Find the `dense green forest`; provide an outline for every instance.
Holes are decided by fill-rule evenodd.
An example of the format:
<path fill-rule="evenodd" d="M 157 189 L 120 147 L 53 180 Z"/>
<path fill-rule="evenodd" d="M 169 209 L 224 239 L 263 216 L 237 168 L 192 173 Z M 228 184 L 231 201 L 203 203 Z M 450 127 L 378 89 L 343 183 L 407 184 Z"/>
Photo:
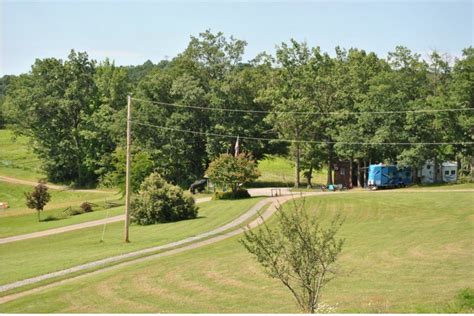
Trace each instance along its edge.
<path fill-rule="evenodd" d="M 266 154 L 288 154 L 294 159 L 297 170 L 305 170 L 309 173 L 327 164 L 329 183 L 332 162 L 345 159 L 362 162 L 389 162 L 419 167 L 428 159 L 458 161 L 467 173 L 473 152 L 474 98 L 474 47 L 463 49 L 462 57 L 450 61 L 435 51 L 426 59 L 404 47 L 397 47 L 384 58 L 357 48 L 345 49 L 337 47 L 333 55 L 294 40 L 278 45 L 275 54 L 262 53 L 246 63 L 242 59 L 246 45 L 244 41 L 208 31 L 191 38 L 186 49 L 171 60 L 154 64 L 150 61 L 138 66 L 118 67 L 108 60 L 98 63 L 88 57 L 87 53 L 71 51 L 67 60 L 49 58 L 36 60 L 29 73 L 16 76 L 5 76 L 0 81 L 0 127 L 6 124 L 17 133 L 31 137 L 33 150 L 40 158 L 50 181 L 92 186 L 97 184 L 115 186 L 123 182 L 127 94 L 132 95 L 133 173 L 137 183 L 153 170 L 157 170 L 167 181 L 184 186 L 201 177 L 210 161 L 222 153 L 233 152 L 236 139 L 219 135 L 240 135 L 240 150 L 250 153 L 258 160 Z M 297 185 L 300 172 L 295 172 Z"/>

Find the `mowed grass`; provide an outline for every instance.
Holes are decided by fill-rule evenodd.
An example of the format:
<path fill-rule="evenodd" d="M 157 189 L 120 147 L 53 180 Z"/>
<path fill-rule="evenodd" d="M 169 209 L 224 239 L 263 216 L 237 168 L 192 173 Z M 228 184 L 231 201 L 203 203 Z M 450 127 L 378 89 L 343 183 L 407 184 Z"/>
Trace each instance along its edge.
<path fill-rule="evenodd" d="M 91 192 L 68 190 L 56 190 L 50 189 L 48 190 L 51 195 L 51 199 L 45 207 L 45 211 L 56 208 L 73 206 L 86 201 L 115 200 L 119 199 L 120 195 L 113 192 L 108 193 L 89 191 Z M 10 208 L 6 209 L 0 209 L 0 217 L 7 216 L 12 216 L 35 212 L 35 211 L 27 208 L 26 205 L 25 192 L 32 192 L 34 188 L 33 186 L 9 183 L 0 181 L 0 202 L 8 202 Z"/>
<path fill-rule="evenodd" d="M 446 312 L 446 308 L 461 288 L 474 287 L 473 250 L 473 194 L 463 192 L 438 193 L 421 192 L 417 193 L 354 193 L 306 198 L 307 211 L 325 221 L 339 211 L 347 217 L 339 235 L 347 239 L 340 260 L 341 274 L 323 290 L 322 302 L 336 307 L 337 312 L 377 313 Z M 299 313 L 289 292 L 280 283 L 265 276 L 261 268 L 238 242 L 238 238 L 234 238 L 187 252 L 145 262 L 87 277 L 0 305 L 0 311 L 19 313 L 47 312 L 64 313 L 145 313 L 149 312 L 178 313 Z M 289 209 L 292 204 L 286 204 L 285 209 Z M 274 217 L 269 225 L 276 223 Z"/>
<path fill-rule="evenodd" d="M 285 157 L 272 155 L 268 155 L 258 163 L 258 168 L 261 174 L 255 183 L 251 184 L 251 186 L 294 186 L 295 175 L 294 164 L 291 160 Z M 326 183 L 326 169 L 313 172 L 313 177 L 312 181 L 313 185 L 324 183 Z M 300 177 L 302 186 L 308 184 L 301 171 Z"/>
<path fill-rule="evenodd" d="M 0 245 L 0 284 L 4 284 L 51 272 L 115 255 L 121 254 L 144 248 L 166 244 L 205 232 L 224 225 L 247 211 L 262 198 L 252 198 L 238 201 L 216 201 L 206 202 L 199 205 L 199 215 L 197 219 L 182 221 L 178 222 L 145 226 L 131 225 L 130 232 L 131 243 L 123 243 L 123 222 L 108 224 L 106 228 L 104 242 L 100 242 L 103 231 L 103 226 L 99 226 L 45 237 L 37 238 Z"/>
<path fill-rule="evenodd" d="M 37 180 L 45 177 L 44 173 L 41 169 L 41 161 L 32 153 L 28 138 L 23 136 L 17 137 L 14 136 L 12 131 L 8 130 L 0 130 L 0 175 L 24 179 L 31 180 Z"/>
<path fill-rule="evenodd" d="M 122 214 L 124 214 L 124 206 L 120 207 L 115 207 L 107 209 L 103 207 L 94 207 L 94 212 L 85 213 L 72 216 L 67 214 L 63 208 L 44 211 L 42 215 L 42 221 L 38 223 L 36 211 L 31 211 L 31 214 L 19 216 L 10 216 L 0 218 L 0 238 L 25 234 L 61 227 L 97 220 Z"/>
<path fill-rule="evenodd" d="M 38 222 L 37 215 L 37 211 L 26 207 L 24 193 L 32 191 L 33 187 L 31 186 L 0 182 L 0 201 L 9 203 L 9 209 L 0 209 L 0 238 L 15 235 L 39 231 L 103 218 L 106 216 L 106 212 L 99 212 L 104 210 L 105 200 L 117 202 L 121 199 L 120 195 L 112 193 L 103 193 L 49 190 L 52 198 L 41 213 L 42 222 Z M 69 216 L 65 210 L 70 207 L 77 208 L 85 201 L 99 205 L 92 207 L 96 210 L 90 213 L 73 216 Z M 110 216 L 123 212 L 123 208 L 117 208 L 109 210 Z"/>

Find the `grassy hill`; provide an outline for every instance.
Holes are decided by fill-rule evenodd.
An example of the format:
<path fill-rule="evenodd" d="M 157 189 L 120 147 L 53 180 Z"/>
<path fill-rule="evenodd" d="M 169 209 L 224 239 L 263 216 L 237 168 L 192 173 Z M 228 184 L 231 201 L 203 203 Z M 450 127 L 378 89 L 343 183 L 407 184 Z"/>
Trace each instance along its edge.
<path fill-rule="evenodd" d="M 269 155 L 260 161 L 259 160 L 258 168 L 261 174 L 255 183 L 252 183 L 251 186 L 260 187 L 277 186 L 282 187 L 293 187 L 294 185 L 295 170 L 294 163 L 289 159 L 285 157 Z M 321 170 L 313 172 L 312 184 L 315 185 L 326 183 L 327 172 L 325 168 Z M 300 177 L 302 186 L 306 186 L 307 182 L 301 171 Z"/>
<path fill-rule="evenodd" d="M 29 141 L 27 137 L 15 137 L 12 131 L 3 129 L 0 129 L 0 175 L 35 181 L 45 177 L 45 174 L 41 171 L 40 164 L 40 160 L 30 151 Z"/>
<path fill-rule="evenodd" d="M 231 221 L 247 211 L 263 198 L 253 198 L 235 201 L 215 201 L 199 204 L 199 218 L 171 223 L 143 226 L 132 224 L 130 229 L 131 243 L 123 243 L 123 222 L 108 224 L 106 228 L 104 242 L 100 242 L 103 231 L 103 226 L 99 226 L 38 238 L 4 244 L 0 244 L 0 272 L 0 285 L 47 273 L 84 263 L 149 247 L 161 245 L 200 234 L 221 226 Z M 104 212 L 99 212 L 104 217 Z"/>
<path fill-rule="evenodd" d="M 336 312 L 378 313 L 453 312 L 473 312 L 472 292 L 464 297 L 462 305 L 456 297 L 462 290 L 473 286 L 474 274 L 473 231 L 472 192 L 428 193 L 430 192 L 360 192 L 307 198 L 306 202 L 309 212 L 324 221 L 337 211 L 347 216 L 341 232 L 346 242 L 340 261 L 342 273 L 324 290 L 322 302 L 336 307 Z M 209 313 L 298 313 L 296 306 L 287 290 L 280 283 L 265 276 L 261 268 L 238 242 L 237 237 L 195 250 L 145 262 L 77 280 L 1 305 L 0 311 L 21 313 L 42 312 L 69 313 L 135 313 L 139 312 L 188 313 L 192 312 Z M 291 205 L 287 204 L 284 209 L 291 212 Z M 269 224 L 274 224 L 274 217 Z"/>

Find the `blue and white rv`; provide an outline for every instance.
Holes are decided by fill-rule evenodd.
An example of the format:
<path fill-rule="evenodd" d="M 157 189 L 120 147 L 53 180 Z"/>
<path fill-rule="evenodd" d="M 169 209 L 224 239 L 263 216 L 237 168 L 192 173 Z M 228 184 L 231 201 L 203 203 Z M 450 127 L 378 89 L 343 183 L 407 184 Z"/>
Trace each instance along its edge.
<path fill-rule="evenodd" d="M 368 184 L 369 188 L 373 189 L 386 188 L 404 187 L 412 183 L 411 174 L 411 168 L 409 167 L 397 168 L 399 167 L 392 165 L 388 165 L 379 164 L 375 165 L 369 165 Z"/>

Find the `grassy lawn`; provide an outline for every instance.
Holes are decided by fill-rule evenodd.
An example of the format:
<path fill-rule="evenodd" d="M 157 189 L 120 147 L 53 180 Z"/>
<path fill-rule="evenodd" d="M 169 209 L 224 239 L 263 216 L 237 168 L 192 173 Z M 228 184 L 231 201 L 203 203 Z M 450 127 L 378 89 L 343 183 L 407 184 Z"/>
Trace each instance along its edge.
<path fill-rule="evenodd" d="M 0 218 L 0 238 L 30 233 L 37 232 L 60 227 L 92 221 L 114 216 L 119 215 L 124 213 L 124 206 L 105 209 L 102 207 L 95 207 L 93 212 L 81 214 L 73 216 L 68 215 L 64 212 L 64 208 L 48 210 L 43 212 L 42 217 L 44 219 L 48 219 L 40 222 L 37 221 L 36 211 L 31 211 L 30 209 L 31 214 L 19 216 L 11 216 Z"/>
<path fill-rule="evenodd" d="M 30 180 L 37 180 L 45 177 L 45 174 L 41 170 L 40 165 L 40 161 L 30 150 L 27 137 L 14 137 L 12 131 L 8 130 L 0 130 L 0 175 L 1 175 Z"/>
<path fill-rule="evenodd" d="M 93 202 L 109 200 L 117 200 L 121 196 L 113 192 L 107 193 L 86 192 L 82 191 L 81 192 L 66 190 L 68 191 L 52 190 L 50 188 L 51 200 L 45 207 L 45 211 L 60 208 L 64 209 L 70 206 L 77 206 L 86 201 Z M 35 213 L 36 211 L 29 209 L 25 206 L 25 198 L 24 193 L 33 191 L 33 187 L 28 185 L 13 184 L 4 182 L 0 182 L 0 201 L 9 203 L 9 209 L 0 209 L 0 218 L 7 216 L 12 216 Z"/>
<path fill-rule="evenodd" d="M 474 183 L 464 183 L 460 184 L 454 183 L 440 183 L 436 184 L 416 185 L 411 186 L 407 189 L 431 190 L 451 190 L 470 189 L 474 189 Z"/>
<path fill-rule="evenodd" d="M 200 204 L 199 209 L 199 217 L 193 220 L 189 220 L 172 223 L 144 226 L 132 225 L 130 231 L 131 243 L 127 244 L 123 243 L 123 222 L 108 224 L 106 228 L 105 242 L 99 242 L 102 236 L 103 226 L 99 226 L 56 235 L 0 245 L 0 272 L 0 285 L 88 262 L 144 248 L 166 244 L 170 242 L 179 240 L 205 232 L 229 222 L 245 212 L 262 198 L 254 198 L 237 201 L 213 201 Z"/>
<path fill-rule="evenodd" d="M 330 195 L 307 198 L 306 203 L 309 211 L 325 220 L 336 212 L 341 212 L 347 217 L 340 234 L 347 240 L 340 262 L 343 273 L 326 288 L 321 301 L 337 308 L 337 313 L 351 312 L 374 313 L 449 312 L 448 306 L 461 288 L 474 287 L 473 251 L 474 241 L 473 235 L 474 221 L 472 193 L 455 192 L 447 193 L 419 193 L 352 194 Z M 298 313 L 290 294 L 279 282 L 268 278 L 262 273 L 262 269 L 238 243 L 238 237 L 184 253 L 145 262 L 85 278 L 16 300 L 0 306 L 1 312 L 30 313 L 34 312 L 77 313 L 136 313 L 161 312 L 184 313 Z"/>
<path fill-rule="evenodd" d="M 256 186 L 260 187 L 265 186 L 294 186 L 294 163 L 290 159 L 279 156 L 269 155 L 259 162 L 258 167 L 261 175 L 256 182 L 251 184 L 251 186 Z M 313 177 L 312 181 L 313 185 L 320 183 L 326 183 L 326 169 L 313 172 Z M 302 173 L 300 175 L 302 185 L 305 186 L 307 182 Z"/>
<path fill-rule="evenodd" d="M 36 210 L 32 210 L 26 207 L 24 193 L 32 190 L 31 186 L 12 184 L 0 182 L 0 201 L 7 201 L 11 207 L 7 209 L 0 209 L 0 238 L 15 235 L 28 233 L 50 229 L 103 218 L 107 215 L 104 211 L 105 201 L 117 201 L 121 196 L 112 193 L 108 194 L 100 193 L 50 190 L 52 198 L 41 215 L 42 220 L 47 220 L 38 222 L 37 217 Z M 73 216 L 69 216 L 64 211 L 69 207 L 77 208 L 85 201 L 91 202 L 99 205 L 94 207 L 95 212 Z M 109 209 L 109 216 L 117 215 L 123 211 L 123 208 Z"/>

